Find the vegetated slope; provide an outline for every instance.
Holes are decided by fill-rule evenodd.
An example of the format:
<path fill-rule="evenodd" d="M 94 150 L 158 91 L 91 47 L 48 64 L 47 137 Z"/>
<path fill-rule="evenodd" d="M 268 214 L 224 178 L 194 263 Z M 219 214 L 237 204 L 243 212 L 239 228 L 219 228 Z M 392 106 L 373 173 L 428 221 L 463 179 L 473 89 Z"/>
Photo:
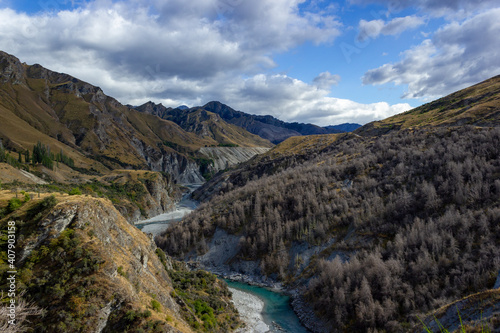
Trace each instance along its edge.
<path fill-rule="evenodd" d="M 488 332 L 485 322 L 496 328 L 500 327 L 500 289 L 489 290 L 473 294 L 464 298 L 446 305 L 433 312 L 432 314 L 423 319 L 426 328 L 432 331 L 441 331 L 438 327 L 446 327 L 449 332 Z"/>
<path fill-rule="evenodd" d="M 16 287 L 17 292 L 24 290 L 25 294 L 16 298 L 33 301 L 35 308 L 44 309 L 41 314 L 29 317 L 30 323 L 17 321 L 16 332 L 24 327 L 39 332 L 191 332 L 195 331 L 222 332 L 230 331 L 240 325 L 236 311 L 229 300 L 230 294 L 225 284 L 206 272 L 189 272 L 182 264 L 174 262 L 155 246 L 153 241 L 126 221 L 108 200 L 81 196 L 47 195 L 30 199 L 30 192 L 17 199 L 11 192 L 0 191 L 0 225 L 1 235 L 0 270 L 2 289 L 8 291 L 7 283 L 8 271 L 17 270 Z M 15 260 L 10 263 L 7 259 L 7 230 L 16 230 Z M 6 317 L 0 319 L 0 325 L 5 325 Z"/>
<path fill-rule="evenodd" d="M 177 180 L 183 182 L 203 181 L 199 167 L 191 157 L 196 155 L 196 150 L 207 145 L 218 145 L 217 141 L 210 138 L 204 139 L 193 133 L 186 132 L 175 123 L 147 114 L 136 111 L 122 105 L 114 99 L 105 95 L 101 89 L 67 75 L 50 71 L 39 65 L 23 65 L 16 57 L 0 52 L 0 138 L 7 149 L 21 153 L 32 148 L 38 141 L 51 147 L 52 152 L 62 151 L 75 161 L 75 166 L 83 173 L 105 173 L 110 170 L 120 168 L 147 169 L 168 172 Z M 66 178 L 73 178 L 72 174 Z"/>
<path fill-rule="evenodd" d="M 270 175 L 293 166 L 296 166 L 306 161 L 320 153 L 324 150 L 328 150 L 331 144 L 340 138 L 353 138 L 353 134 L 347 133 L 345 134 L 313 135 L 292 137 L 286 140 L 267 152 L 259 155 L 251 160 L 229 169 L 222 173 L 218 174 L 192 194 L 193 198 L 200 201 L 204 201 L 219 193 L 223 187 L 225 191 L 245 185 L 250 179 L 259 178 L 265 175 Z"/>
<path fill-rule="evenodd" d="M 374 328 L 392 331 L 407 330 L 419 321 L 415 317 L 472 293 L 493 287 L 500 265 L 497 255 L 500 242 L 500 128 L 495 120 L 496 108 L 482 116 L 494 127 L 456 126 L 424 126 L 390 132 L 386 135 L 371 137 L 361 130 L 365 136 L 342 134 L 311 139 L 317 146 L 305 144 L 306 150 L 289 154 L 287 149 L 296 146 L 285 141 L 264 155 L 215 178 L 198 192 L 210 192 L 209 200 L 183 221 L 155 240 L 166 252 L 187 258 L 193 257 L 208 266 L 209 262 L 191 252 L 194 248 L 202 252 L 217 244 L 208 241 L 218 229 L 240 237 L 238 245 L 224 264 L 229 268 L 255 276 L 264 275 L 285 281 L 292 288 L 298 288 L 319 316 L 329 322 L 332 331 L 367 331 Z"/>
<path fill-rule="evenodd" d="M 415 312 L 427 311 L 472 292 L 493 287 L 500 264 L 496 255 L 499 251 L 500 189 L 500 129 L 461 127 L 455 128 L 407 130 L 381 137 L 368 139 L 356 138 L 337 140 L 330 150 L 308 161 L 254 180 L 232 190 L 232 184 L 227 183 L 220 193 L 157 240 L 157 244 L 171 254 L 182 256 L 196 246 L 202 238 L 209 239 L 218 228 L 239 236 L 240 242 L 228 266 L 243 268 L 238 262 L 252 261 L 258 263 L 245 273 L 268 275 L 290 283 L 302 283 L 312 278 L 303 293 L 320 316 L 329 321 L 332 327 L 362 331 L 370 328 L 403 329 Z M 305 253 L 310 246 L 317 255 L 313 258 Z"/>
<path fill-rule="evenodd" d="M 156 115 L 164 119 L 174 122 L 180 126 L 185 130 L 197 134 L 200 138 L 212 139 L 222 146 L 259 147 L 272 147 L 273 145 L 269 141 L 249 132 L 243 128 L 228 123 L 222 119 L 219 115 L 201 108 L 179 109 L 166 108 L 162 104 L 157 105 L 151 102 L 149 102 L 134 109 L 139 111 Z"/>
<path fill-rule="evenodd" d="M 479 126 L 497 126 L 500 119 L 500 75 L 499 75 L 472 86 L 416 108 L 383 120 L 370 123 L 354 131 L 361 135 L 376 135 L 386 133 L 394 130 L 424 126 L 440 126 L 463 125 L 467 124 Z"/>
<path fill-rule="evenodd" d="M 268 115 L 263 116 L 259 115 L 251 115 L 240 111 L 236 111 L 228 106 L 218 102 L 214 101 L 208 103 L 200 108 L 218 114 L 221 118 L 230 123 L 244 128 L 248 131 L 268 140 L 276 144 L 283 141 L 288 138 L 293 136 L 318 134 L 339 133 L 350 131 L 338 125 L 322 127 L 312 124 L 296 123 L 298 122 L 290 123 L 282 121 L 272 116 Z M 361 125 L 350 124 L 357 128 Z"/>

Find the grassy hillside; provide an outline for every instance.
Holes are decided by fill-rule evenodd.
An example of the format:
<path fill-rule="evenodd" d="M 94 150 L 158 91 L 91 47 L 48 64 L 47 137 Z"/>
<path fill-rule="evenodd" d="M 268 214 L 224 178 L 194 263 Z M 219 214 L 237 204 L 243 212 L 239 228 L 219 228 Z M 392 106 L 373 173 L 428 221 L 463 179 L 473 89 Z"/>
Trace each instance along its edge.
<path fill-rule="evenodd" d="M 62 168 L 56 173 L 47 173 L 45 169 L 35 168 L 37 172 L 46 173 L 49 179 L 67 183 L 88 181 L 92 176 L 105 174 L 115 169 L 147 169 L 167 172 L 181 182 L 202 180 L 199 162 L 200 156 L 197 152 L 200 147 L 224 145 L 253 146 L 272 146 L 269 142 L 225 122 L 215 115 L 203 116 L 196 112 L 185 119 L 187 131 L 172 121 L 161 119 L 154 115 L 138 111 L 122 105 L 114 99 L 105 95 L 101 89 L 65 74 L 53 72 L 38 65 L 21 64 L 19 60 L 13 56 L 0 52 L 0 139 L 4 147 L 15 157 L 19 153 L 23 154 L 39 142 L 48 147 L 54 154 L 61 151 L 75 162 L 73 167 L 67 170 Z"/>
<path fill-rule="evenodd" d="M 394 130 L 409 128 L 415 128 L 423 126 L 449 126 L 466 125 L 466 124 L 478 126 L 496 126 L 500 118 L 500 75 L 465 89 L 464 89 L 406 112 L 383 120 L 370 123 L 362 127 L 354 132 L 365 135 L 382 134 Z"/>

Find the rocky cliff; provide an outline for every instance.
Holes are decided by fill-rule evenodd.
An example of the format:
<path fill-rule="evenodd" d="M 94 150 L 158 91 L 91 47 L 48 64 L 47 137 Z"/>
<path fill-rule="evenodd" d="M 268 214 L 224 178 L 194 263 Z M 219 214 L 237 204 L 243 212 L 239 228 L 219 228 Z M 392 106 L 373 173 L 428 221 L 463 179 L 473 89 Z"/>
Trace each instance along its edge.
<path fill-rule="evenodd" d="M 127 220 L 132 224 L 140 220 L 158 215 L 175 208 L 175 202 L 179 200 L 182 194 L 180 190 L 174 185 L 172 179 L 164 174 L 158 172 L 125 170 L 116 170 L 111 173 L 100 178 L 102 183 L 114 186 L 119 190 L 128 191 L 128 199 L 114 200 L 114 205 Z"/>
<path fill-rule="evenodd" d="M 200 153 L 213 161 L 212 167 L 215 172 L 226 169 L 234 165 L 247 161 L 256 155 L 266 153 L 271 148 L 263 147 L 202 147 L 199 151 Z"/>
<path fill-rule="evenodd" d="M 206 273 L 201 273 L 205 279 L 212 279 L 212 297 L 204 297 L 202 285 L 199 294 L 192 294 L 187 298 L 174 292 L 174 287 L 179 275 L 183 277 L 184 284 L 197 283 L 190 273 L 182 270 L 182 264 L 174 262 L 157 249 L 152 239 L 127 222 L 109 200 L 85 196 L 51 195 L 46 194 L 39 199 L 26 202 L 12 212 L 5 200 L 13 194 L 0 190 L 0 225 L 2 232 L 6 234 L 8 225 L 15 224 L 17 240 L 16 268 L 18 273 L 17 285 L 19 289 L 26 290 L 25 298 L 33 300 L 38 308 L 45 308 L 45 315 L 31 318 L 30 327 L 36 331 L 65 332 L 91 331 L 96 332 L 193 332 L 195 327 L 211 326 L 214 331 L 225 332 L 237 327 L 239 323 L 234 307 L 230 304 L 226 287 Z M 210 318 L 201 316 L 194 304 L 212 309 Z M 0 261 L 2 281 L 6 281 L 7 263 Z M 6 251 L 6 239 L 1 238 L 2 251 Z M 177 292 L 181 292 L 183 285 L 176 284 Z"/>

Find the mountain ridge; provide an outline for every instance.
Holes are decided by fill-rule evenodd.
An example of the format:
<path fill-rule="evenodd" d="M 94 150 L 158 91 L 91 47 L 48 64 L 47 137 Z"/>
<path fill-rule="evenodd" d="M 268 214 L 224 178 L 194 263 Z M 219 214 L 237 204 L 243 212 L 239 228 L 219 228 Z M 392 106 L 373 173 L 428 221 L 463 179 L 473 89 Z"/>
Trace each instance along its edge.
<path fill-rule="evenodd" d="M 341 129 L 344 124 L 322 127 L 312 124 L 307 124 L 295 122 L 293 123 L 288 123 L 278 119 L 270 115 L 253 115 L 245 113 L 241 111 L 237 111 L 226 105 L 215 100 L 204 105 L 203 108 L 218 114 L 225 120 L 242 127 L 253 133 L 265 138 L 274 143 L 280 143 L 288 137 L 302 135 L 322 134 L 341 133 L 345 131 Z M 354 124 L 350 128 L 362 126 Z"/>
<path fill-rule="evenodd" d="M 145 169 L 170 173 L 174 180 L 181 183 L 198 183 L 204 181 L 203 175 L 206 170 L 206 156 L 198 152 L 201 147 L 235 146 L 244 147 L 272 147 L 271 143 L 236 126 L 226 123 L 217 115 L 204 110 L 194 111 L 182 121 L 178 120 L 186 113 L 178 109 L 177 121 L 187 129 L 165 118 L 166 113 L 172 109 L 151 103 L 144 106 L 145 110 L 138 111 L 122 104 L 112 97 L 105 95 L 101 88 L 80 80 L 67 74 L 54 72 L 37 64 L 33 65 L 22 64 L 15 56 L 0 52 L 0 139 L 7 150 L 23 154 L 40 141 L 54 152 L 63 152 L 76 163 L 73 168 L 60 167 L 58 180 L 75 181 L 88 181 L 89 175 L 96 174 L 103 175 L 115 169 Z M 46 169 L 37 168 L 39 172 L 46 173 Z M 210 173 L 219 171 L 212 167 Z M 52 173 L 46 177 L 55 177 Z"/>
<path fill-rule="evenodd" d="M 369 123 L 355 130 L 354 132 L 361 135 L 373 135 L 382 134 L 401 129 L 410 128 L 417 128 L 423 126 L 451 126 L 470 125 L 486 127 L 496 125 L 500 119 L 500 74 L 491 78 L 438 99 L 397 115 L 382 120 Z"/>

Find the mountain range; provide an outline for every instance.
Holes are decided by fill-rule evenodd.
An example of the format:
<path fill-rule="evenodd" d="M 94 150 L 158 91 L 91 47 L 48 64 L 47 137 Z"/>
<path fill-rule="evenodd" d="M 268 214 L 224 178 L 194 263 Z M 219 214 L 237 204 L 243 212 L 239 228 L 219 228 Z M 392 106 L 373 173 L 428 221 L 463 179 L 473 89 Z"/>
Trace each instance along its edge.
<path fill-rule="evenodd" d="M 76 163 L 72 169 L 62 167 L 58 175 L 44 170 L 37 170 L 49 178 L 61 180 L 89 179 L 88 175 L 101 175 L 115 169 L 143 169 L 166 172 L 176 181 L 183 183 L 200 182 L 204 180 L 203 175 L 208 176 L 218 171 L 213 160 L 200 152 L 200 147 L 233 147 L 234 159 L 240 162 L 248 156 L 256 155 L 253 148 L 270 148 L 274 145 L 267 138 L 277 142 L 289 136 L 331 131 L 311 124 L 286 123 L 269 116 L 253 116 L 234 110 L 218 102 L 211 102 L 202 107 L 189 108 L 183 107 L 174 109 L 150 102 L 135 108 L 123 105 L 113 98 L 105 95 L 100 88 L 68 75 L 54 72 L 37 65 L 22 64 L 16 57 L 0 51 L 0 139 L 8 150 L 20 153 L 31 149 L 39 141 L 51 148 L 53 152 L 63 152 Z M 246 122 L 235 121 L 236 117 Z M 269 136 L 271 132 L 281 134 Z"/>
<path fill-rule="evenodd" d="M 172 120 L 186 129 L 190 127 L 186 123 L 189 114 L 204 111 L 218 115 L 221 119 L 230 124 L 235 125 L 263 138 L 275 144 L 279 143 L 290 137 L 295 136 L 319 134 L 340 133 L 354 131 L 362 125 L 350 123 L 322 127 L 312 124 L 308 124 L 295 122 L 291 123 L 285 122 L 270 115 L 252 115 L 241 111 L 237 111 L 226 105 L 217 101 L 213 101 L 199 107 L 189 108 L 185 106 L 174 108 L 169 108 L 165 107 L 161 104 L 157 104 L 150 102 L 144 104 L 133 108 L 140 111 L 156 115 L 164 119 Z"/>

